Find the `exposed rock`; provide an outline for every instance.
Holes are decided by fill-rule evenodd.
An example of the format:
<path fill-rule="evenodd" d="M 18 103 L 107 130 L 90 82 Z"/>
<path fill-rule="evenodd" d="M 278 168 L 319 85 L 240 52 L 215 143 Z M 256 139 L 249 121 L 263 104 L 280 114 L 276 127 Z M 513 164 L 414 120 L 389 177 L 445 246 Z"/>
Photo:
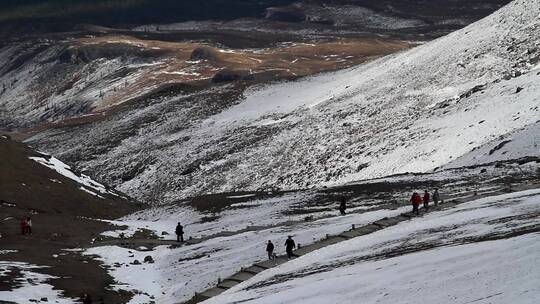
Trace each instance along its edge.
<path fill-rule="evenodd" d="M 495 147 L 489 151 L 489 155 L 491 155 L 497 151 L 501 149 L 507 144 L 512 141 L 510 140 L 505 140 L 507 141 L 503 141 L 500 143 Z"/>
<path fill-rule="evenodd" d="M 146 263 L 154 263 L 154 261 L 152 257 L 153 256 L 147 255 L 149 256 L 145 256 L 144 261 Z"/>
<path fill-rule="evenodd" d="M 203 60 L 214 61 L 218 60 L 218 55 L 215 50 L 209 47 L 203 46 L 201 47 L 195 48 L 192 52 L 190 56 L 190 60 L 194 61 Z"/>

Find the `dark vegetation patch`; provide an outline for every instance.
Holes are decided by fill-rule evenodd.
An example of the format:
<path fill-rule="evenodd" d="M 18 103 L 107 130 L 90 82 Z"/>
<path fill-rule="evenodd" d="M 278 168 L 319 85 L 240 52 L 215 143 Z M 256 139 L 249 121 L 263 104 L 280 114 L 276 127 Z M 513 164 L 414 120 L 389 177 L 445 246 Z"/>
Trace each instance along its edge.
<path fill-rule="evenodd" d="M 212 216 L 206 216 L 202 217 L 200 222 L 203 223 L 213 222 L 218 220 L 221 217 L 214 215 Z"/>
<path fill-rule="evenodd" d="M 213 48 L 205 46 L 200 46 L 202 47 L 195 48 L 192 52 L 190 56 L 190 60 L 195 61 L 201 60 L 214 61 L 218 61 L 219 57 L 217 53 Z"/>
<path fill-rule="evenodd" d="M 274 196 L 281 196 L 283 193 L 269 194 L 266 192 L 230 192 L 226 193 L 212 194 L 202 195 L 197 197 L 191 198 L 187 200 L 190 205 L 198 210 L 198 211 L 203 212 L 219 213 L 224 210 L 230 208 L 233 204 L 245 202 L 260 199 L 267 199 Z M 182 204 L 185 202 L 179 202 Z"/>
<path fill-rule="evenodd" d="M 217 72 L 212 78 L 212 82 L 215 83 L 229 82 L 238 81 L 246 81 L 255 80 L 255 77 L 251 72 L 244 70 L 224 69 L 222 70 Z"/>
<path fill-rule="evenodd" d="M 120 43 L 108 43 L 106 44 L 89 44 L 76 47 L 70 47 L 65 49 L 59 56 L 59 61 L 66 63 L 68 62 L 73 63 L 90 63 L 98 59 L 104 58 L 105 59 L 126 58 L 135 57 L 149 59 L 161 57 L 169 53 L 169 51 L 163 50 L 157 50 L 137 47 L 137 46 Z"/>
<path fill-rule="evenodd" d="M 138 228 L 140 229 L 136 230 L 132 237 L 132 238 L 137 239 L 159 239 L 159 235 L 158 237 L 154 232 L 148 229 L 142 228 Z"/>

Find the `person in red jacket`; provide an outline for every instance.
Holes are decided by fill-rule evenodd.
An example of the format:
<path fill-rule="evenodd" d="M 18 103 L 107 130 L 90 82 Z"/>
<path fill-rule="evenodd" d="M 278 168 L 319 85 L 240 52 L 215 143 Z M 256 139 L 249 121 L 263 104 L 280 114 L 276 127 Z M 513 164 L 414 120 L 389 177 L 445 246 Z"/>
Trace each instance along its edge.
<path fill-rule="evenodd" d="M 410 201 L 411 201 L 413 207 L 413 211 L 412 212 L 417 215 L 419 214 L 419 208 L 418 210 L 421 201 L 423 200 L 417 192 L 414 192 L 412 196 Z"/>
<path fill-rule="evenodd" d="M 21 232 L 22 235 L 25 235 L 27 230 L 27 222 L 25 218 L 23 218 L 25 217 L 21 218 L 20 224 Z"/>
<path fill-rule="evenodd" d="M 429 206 L 430 196 L 430 192 L 429 194 L 428 190 L 425 190 L 425 192 L 423 198 L 423 205 L 426 213 L 427 211 L 428 213 Z"/>

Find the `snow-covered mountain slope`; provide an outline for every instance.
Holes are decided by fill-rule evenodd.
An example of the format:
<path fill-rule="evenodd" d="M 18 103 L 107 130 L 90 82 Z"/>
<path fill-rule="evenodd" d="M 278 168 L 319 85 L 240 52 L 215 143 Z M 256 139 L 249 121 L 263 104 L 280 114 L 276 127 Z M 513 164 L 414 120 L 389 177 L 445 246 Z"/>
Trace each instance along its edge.
<path fill-rule="evenodd" d="M 176 203 L 158 206 L 135 213 L 111 222 L 126 229 L 106 232 L 106 236 L 118 238 L 122 232 L 124 238 L 96 244 L 84 252 L 100 257 L 118 283 L 115 288 L 127 290 L 139 295 L 129 303 L 146 303 L 153 298 L 157 303 L 183 303 L 195 294 L 216 286 L 218 278 L 224 279 L 253 264 L 266 260 L 265 243 L 270 239 L 275 245 L 278 256 L 284 253 L 283 243 L 288 235 L 293 235 L 296 242 L 304 247 L 325 238 L 325 234 L 336 235 L 348 230 L 353 223 L 357 228 L 387 217 L 392 217 L 411 210 L 407 200 L 412 191 L 439 186 L 443 199 L 472 200 L 481 196 L 524 187 L 537 187 L 536 163 L 521 164 L 520 169 L 510 172 L 502 168 L 487 165 L 485 173 L 478 168 L 448 170 L 434 174 L 401 176 L 327 189 L 298 191 L 287 193 L 257 193 L 238 195 L 222 195 L 220 199 L 203 198 L 200 202 L 217 201 L 216 205 L 205 203 L 201 206 L 195 203 L 189 205 Z M 497 233 L 502 234 L 518 231 L 537 222 L 539 206 L 535 200 L 525 203 L 513 198 L 525 196 L 521 193 L 463 203 L 456 209 L 450 209 L 400 223 L 382 237 L 360 236 L 355 244 L 366 244 L 360 250 L 344 244 L 345 249 L 357 250 L 349 255 L 368 256 L 382 252 L 400 255 L 413 251 L 427 251 L 433 247 L 453 246 L 465 240 L 473 242 Z M 201 241 L 179 247 L 169 245 L 175 241 L 174 228 L 177 222 L 183 223 L 186 239 L 192 237 Z M 305 257 L 312 264 L 332 264 L 337 259 L 327 257 L 325 251 L 315 251 Z M 338 198 L 349 197 L 347 215 L 338 217 Z M 151 240 L 148 246 L 140 236 L 142 228 L 151 231 L 163 240 Z M 133 260 L 142 261 L 149 254 L 155 262 L 136 265 Z M 234 303 L 226 298 L 221 298 L 220 303 Z M 121 244 L 136 244 L 122 249 Z M 266 273 L 261 273 L 261 280 L 267 278 Z M 536 189 L 534 199 L 540 197 Z M 281 303 L 271 297 L 270 302 Z M 294 291 L 301 295 L 303 291 Z"/>
<path fill-rule="evenodd" d="M 216 297 L 204 302 L 209 304 L 238 303 L 357 303 L 359 298 L 368 303 L 537 303 L 540 299 L 539 279 L 539 262 L 540 236 L 537 225 L 540 193 L 537 189 L 521 192 L 482 199 L 468 203 L 454 209 L 430 214 L 396 226 L 321 249 L 275 268 L 266 271 Z"/>
<path fill-rule="evenodd" d="M 287 189 L 329 185 L 405 172 L 426 172 L 445 165 L 478 147 L 538 121 L 540 98 L 539 74 L 540 2 L 529 0 L 516 0 L 492 15 L 452 34 L 408 51 L 393 55 L 344 71 L 306 78 L 300 81 L 281 83 L 249 89 L 241 99 L 231 98 L 230 87 L 225 86 L 212 89 L 215 94 L 201 96 L 194 104 L 192 96 L 153 99 L 148 106 L 136 106 L 103 122 L 71 129 L 45 132 L 29 140 L 58 156 L 104 177 L 105 181 L 140 198 L 155 202 L 175 200 L 182 197 L 204 193 L 243 189 L 251 190 L 272 187 Z"/>
<path fill-rule="evenodd" d="M 507 160 L 512 159 L 517 159 L 531 157 L 540 157 L 540 121 L 527 126 L 514 132 L 505 135 L 466 154 L 445 166 L 448 168 L 453 168 Z"/>

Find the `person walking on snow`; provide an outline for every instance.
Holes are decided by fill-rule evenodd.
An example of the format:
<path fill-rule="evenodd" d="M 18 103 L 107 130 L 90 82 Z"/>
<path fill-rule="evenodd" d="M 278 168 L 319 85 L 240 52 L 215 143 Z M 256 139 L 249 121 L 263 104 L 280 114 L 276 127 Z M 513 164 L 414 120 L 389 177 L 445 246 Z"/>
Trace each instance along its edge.
<path fill-rule="evenodd" d="M 435 206 L 437 206 L 439 201 L 440 201 L 440 195 L 437 188 L 435 188 L 435 190 L 433 194 L 433 201 Z"/>
<path fill-rule="evenodd" d="M 27 222 L 25 218 L 21 218 L 20 224 L 21 232 L 22 235 L 25 235 L 27 230 Z"/>
<path fill-rule="evenodd" d="M 176 227 L 176 232 L 175 230 L 177 237 L 177 242 L 184 242 L 184 238 L 183 237 L 184 233 L 183 231 L 183 227 L 180 222 L 179 222 Z"/>
<path fill-rule="evenodd" d="M 285 243 L 286 248 L 286 252 L 289 259 L 290 259 L 293 257 L 297 257 L 299 256 L 293 253 L 293 249 L 296 248 L 296 245 L 293 239 L 292 240 L 292 236 L 288 236 L 288 237 Z"/>
<path fill-rule="evenodd" d="M 425 189 L 425 192 L 423 198 L 423 203 L 425 211 L 426 212 L 428 212 L 429 206 L 430 194 L 427 189 L 426 191 Z"/>
<path fill-rule="evenodd" d="M 32 221 L 30 217 L 28 217 L 26 221 L 26 230 L 27 234 L 32 235 Z"/>
<path fill-rule="evenodd" d="M 346 202 L 345 198 L 342 198 L 340 203 L 339 210 L 341 215 L 346 215 L 346 208 L 347 210 Z"/>
<path fill-rule="evenodd" d="M 273 260 L 274 258 L 274 244 L 269 240 L 266 247 L 266 252 L 267 250 L 269 260 Z"/>
<path fill-rule="evenodd" d="M 419 206 L 422 199 L 418 193 L 416 192 L 414 192 L 410 200 L 412 204 L 413 208 L 413 210 L 412 212 L 417 215 L 419 215 Z"/>

